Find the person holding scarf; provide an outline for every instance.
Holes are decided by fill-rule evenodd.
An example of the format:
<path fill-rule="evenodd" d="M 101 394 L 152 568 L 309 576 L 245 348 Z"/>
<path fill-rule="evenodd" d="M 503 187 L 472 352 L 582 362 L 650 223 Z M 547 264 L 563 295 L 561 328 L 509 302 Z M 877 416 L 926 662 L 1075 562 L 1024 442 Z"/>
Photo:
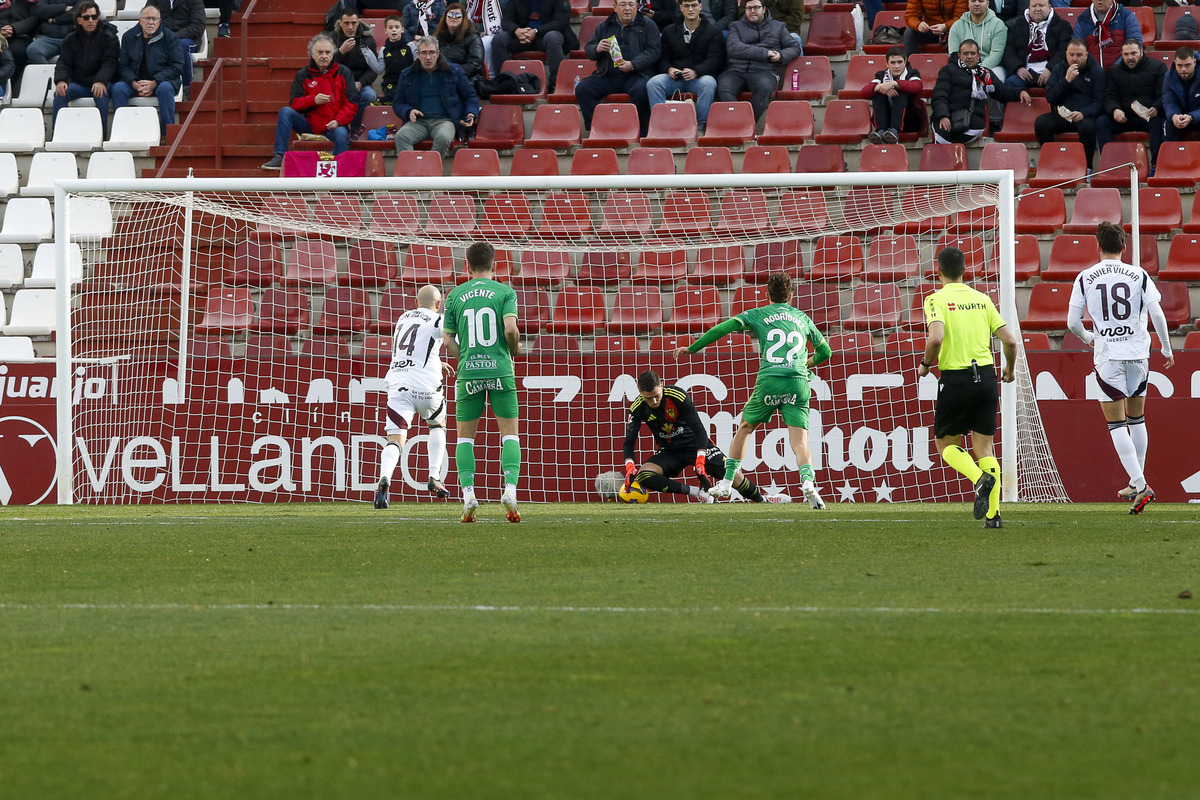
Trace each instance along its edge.
<path fill-rule="evenodd" d="M 402 14 L 408 39 L 411 43 L 421 37 L 433 37 L 438 24 L 445 12 L 446 5 L 444 0 L 412 0 L 404 6 Z"/>
<path fill-rule="evenodd" d="M 1093 0 L 1092 4 L 1078 17 L 1073 32 L 1073 37 L 1084 41 L 1093 62 L 1103 71 L 1120 62 L 1123 43 L 1128 40 L 1143 40 L 1142 31 L 1135 15 L 1115 0 Z"/>
<path fill-rule="evenodd" d="M 966 39 L 960 45 L 959 51 L 939 73 L 932 96 L 934 141 L 938 143 L 967 143 L 978 139 L 984 132 L 987 122 L 987 102 L 992 99 L 1003 102 L 1018 101 L 1031 105 L 1029 92 L 1009 86 L 998 80 L 994 73 L 979 64 L 979 46 L 973 39 Z"/>
<path fill-rule="evenodd" d="M 1072 37 L 1071 26 L 1064 18 L 1052 11 L 1050 0 L 1029 0 L 1028 8 L 1008 23 L 1008 33 L 1002 62 L 1007 74 L 1004 82 L 1018 89 L 1037 87 L 1044 88 L 1049 79 L 1051 70 L 1064 60 L 1066 47 Z"/>

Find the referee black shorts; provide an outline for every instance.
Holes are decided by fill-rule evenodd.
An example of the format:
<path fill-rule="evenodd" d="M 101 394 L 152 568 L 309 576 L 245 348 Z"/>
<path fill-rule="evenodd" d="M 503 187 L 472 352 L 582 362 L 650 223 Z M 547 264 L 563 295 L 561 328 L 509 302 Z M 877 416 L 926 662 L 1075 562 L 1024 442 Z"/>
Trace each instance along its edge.
<path fill-rule="evenodd" d="M 694 466 L 698 448 L 679 448 L 661 449 L 648 459 L 647 463 L 653 463 L 660 467 L 664 476 L 673 478 L 681 474 L 685 468 Z M 717 479 L 723 478 L 725 470 L 725 457 L 722 451 L 716 446 L 709 442 L 706 452 L 706 473 Z"/>
<path fill-rule="evenodd" d="M 977 369 L 979 380 L 975 381 L 975 371 L 971 369 L 942 371 L 939 380 L 934 425 L 935 438 L 964 435 L 973 432 L 991 436 L 995 435 L 999 393 L 995 367 L 988 365 Z"/>

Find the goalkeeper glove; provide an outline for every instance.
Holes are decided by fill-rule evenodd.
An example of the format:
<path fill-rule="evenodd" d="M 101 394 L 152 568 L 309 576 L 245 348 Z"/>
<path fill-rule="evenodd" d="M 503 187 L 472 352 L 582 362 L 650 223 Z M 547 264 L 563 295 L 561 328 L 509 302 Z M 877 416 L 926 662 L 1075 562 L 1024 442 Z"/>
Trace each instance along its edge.
<path fill-rule="evenodd" d="M 632 480 L 637 471 L 637 464 L 631 459 L 626 461 L 624 467 L 625 474 L 624 489 L 629 492 Z"/>
<path fill-rule="evenodd" d="M 694 469 L 701 484 L 703 489 L 706 491 L 712 486 L 714 482 L 710 476 L 706 472 L 706 453 L 699 453 L 696 458 Z"/>

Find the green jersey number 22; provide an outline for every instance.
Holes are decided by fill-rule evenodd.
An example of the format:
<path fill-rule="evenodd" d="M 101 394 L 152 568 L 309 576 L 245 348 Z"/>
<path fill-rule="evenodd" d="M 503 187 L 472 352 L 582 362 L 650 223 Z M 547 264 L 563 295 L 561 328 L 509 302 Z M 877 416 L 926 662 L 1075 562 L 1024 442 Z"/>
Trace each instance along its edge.
<path fill-rule="evenodd" d="M 785 331 L 771 328 L 767 333 L 768 346 L 763 359 L 772 364 L 793 364 L 800 351 L 805 348 L 805 338 L 800 331 Z M 785 347 L 789 348 L 783 356 L 779 356 L 778 351 Z"/>
<path fill-rule="evenodd" d="M 499 341 L 499 334 L 495 311 L 492 307 L 482 307 L 477 309 L 469 308 L 463 310 L 463 316 L 466 323 L 468 338 L 468 347 L 473 348 L 494 346 Z"/>

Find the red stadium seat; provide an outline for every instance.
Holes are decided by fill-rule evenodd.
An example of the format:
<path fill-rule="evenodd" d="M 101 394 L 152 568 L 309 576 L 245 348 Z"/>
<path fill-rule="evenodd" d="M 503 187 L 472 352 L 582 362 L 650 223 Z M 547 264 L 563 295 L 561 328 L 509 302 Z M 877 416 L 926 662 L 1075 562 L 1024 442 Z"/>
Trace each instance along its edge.
<path fill-rule="evenodd" d="M 610 332 L 618 334 L 648 335 L 662 329 L 664 315 L 661 296 L 658 287 L 642 286 L 621 286 L 617 292 L 612 314 L 607 326 Z"/>
<path fill-rule="evenodd" d="M 940 186 L 929 186 L 917 185 L 909 188 L 902 197 L 900 201 L 899 218 L 905 220 L 892 229 L 895 234 L 927 235 L 945 229 L 949 226 L 949 218 L 945 215 L 929 215 L 948 208 L 946 187 Z"/>
<path fill-rule="evenodd" d="M 827 341 L 834 354 L 857 352 L 871 352 L 874 348 L 874 339 L 872 334 L 868 332 L 855 332 L 853 333 L 839 333 L 827 336 Z"/>
<path fill-rule="evenodd" d="M 625 239 L 641 239 L 651 232 L 653 217 L 649 194 L 642 191 L 618 191 L 611 194 L 604 206 L 599 234 L 603 237 Z"/>
<path fill-rule="evenodd" d="M 969 169 L 965 144 L 960 143 L 948 144 L 931 143 L 925 145 L 922 149 L 918 169 L 922 171 L 963 171 Z"/>
<path fill-rule="evenodd" d="M 986 264 L 986 256 L 984 243 L 982 237 L 975 235 L 954 235 L 947 233 L 939 236 L 934 248 L 934 254 L 947 247 L 954 247 L 963 252 L 965 263 L 964 279 L 968 282 L 972 280 L 976 273 L 980 272 Z M 927 276 L 932 279 L 937 278 L 936 254 L 930 264 Z"/>
<path fill-rule="evenodd" d="M 1060 231 L 1065 221 L 1065 202 L 1062 189 L 1053 188 L 1037 192 L 1029 192 L 1019 196 L 1016 210 L 1015 233 L 1054 233 Z"/>
<path fill-rule="evenodd" d="M 590 234 L 592 228 L 591 209 L 588 196 L 581 192 L 556 192 L 546 196 L 542 205 L 542 223 L 536 233 L 537 238 L 549 241 L 564 241 L 580 239 Z"/>
<path fill-rule="evenodd" d="M 753 145 L 746 148 L 743 160 L 742 172 L 749 174 L 771 173 L 776 174 L 785 174 L 792 172 L 792 165 L 790 155 L 786 147 L 782 146 L 771 146 Z"/>
<path fill-rule="evenodd" d="M 769 229 L 770 225 L 767 196 L 763 189 L 733 189 L 726 192 L 720 202 L 716 232 L 724 236 L 744 236 Z M 690 169 L 687 174 L 692 174 Z"/>
<path fill-rule="evenodd" d="M 1180 282 L 1161 282 L 1156 285 L 1162 296 L 1161 306 L 1167 321 L 1168 328 L 1173 331 L 1183 326 L 1191 323 L 1192 319 L 1188 286 Z"/>
<path fill-rule="evenodd" d="M 1126 6 L 1135 16 L 1139 24 L 1142 34 L 1142 39 L 1145 49 L 1154 49 L 1157 41 L 1157 34 L 1155 10 L 1148 5 L 1136 6 Z"/>
<path fill-rule="evenodd" d="M 1168 253 L 1166 266 L 1159 272 L 1158 279 L 1164 281 L 1200 281 L 1200 235 L 1186 233 L 1172 237 Z"/>
<path fill-rule="evenodd" d="M 883 228 L 890 228 L 897 215 L 894 193 L 891 188 L 855 186 L 848 192 L 843 201 L 842 214 L 845 227 L 853 231 L 871 232 Z"/>
<path fill-rule="evenodd" d="M 787 189 L 781 197 L 779 215 L 776 221 L 775 230 L 780 233 L 808 234 L 817 233 L 826 229 L 829 224 L 829 216 L 824 192 L 794 189 Z"/>
<path fill-rule="evenodd" d="M 781 84 L 775 95 L 776 100 L 821 100 L 833 94 L 832 85 L 833 72 L 828 57 L 819 55 L 804 55 L 794 59 L 785 67 Z"/>
<path fill-rule="evenodd" d="M 649 147 L 685 148 L 697 141 L 697 119 L 695 106 L 690 103 L 659 103 L 652 107 L 646 136 L 641 138 L 641 145 Z"/>
<path fill-rule="evenodd" d="M 626 166 L 626 174 L 634 175 L 676 174 L 673 152 L 668 148 L 655 148 L 639 147 L 629 153 Z"/>
<path fill-rule="evenodd" d="M 1190 211 L 1189 221 L 1183 224 L 1182 229 L 1184 233 L 1200 233 L 1200 193 L 1196 193 L 1193 197 L 1192 203 Z"/>
<path fill-rule="evenodd" d="M 631 279 L 631 255 L 629 251 L 614 251 L 588 250 L 582 254 L 576 280 L 577 284 L 614 285 Z"/>
<path fill-rule="evenodd" d="M 634 283 L 667 284 L 682 281 L 687 276 L 688 264 L 685 249 L 668 251 L 643 251 L 637 273 L 633 277 Z"/>
<path fill-rule="evenodd" d="M 572 158 L 570 169 L 570 175 L 617 175 L 620 171 L 616 150 L 609 148 L 587 148 L 575 151 Z"/>
<path fill-rule="evenodd" d="M 684 174 L 733 174 L 733 162 L 730 150 L 726 147 L 715 147 L 699 146 L 689 150 L 685 159 Z"/>
<path fill-rule="evenodd" d="M 964 232 L 995 231 L 997 224 L 996 206 L 992 205 L 961 212 L 954 215 L 951 225 L 953 229 Z"/>
<path fill-rule="evenodd" d="M 818 144 L 856 144 L 862 141 L 871 129 L 871 108 L 868 101 L 860 99 L 842 101 L 840 100 L 830 102 L 826 107 L 824 121 L 821 133 L 815 135 L 815 139 Z"/>
<path fill-rule="evenodd" d="M 513 153 L 510 165 L 510 175 L 517 176 L 556 176 L 560 174 L 557 155 L 554 150 L 534 148 L 520 148 Z"/>
<path fill-rule="evenodd" d="M 319 195 L 313 211 L 313 219 L 316 224 L 337 228 L 348 228 L 354 230 L 363 230 L 363 209 L 362 204 L 358 198 L 342 195 Z"/>
<path fill-rule="evenodd" d="M 1041 266 L 1040 245 L 1036 236 L 1029 234 L 1020 234 L 1015 237 L 1014 254 L 1014 279 L 1018 282 L 1027 281 L 1033 277 L 1040 274 Z M 991 262 L 996 265 L 999 261 L 999 242 L 993 242 L 991 254 Z"/>
<path fill-rule="evenodd" d="M 723 320 L 722 305 L 719 290 L 711 286 L 703 286 L 676 290 L 673 297 L 673 307 L 670 320 L 663 325 L 664 332 L 673 333 L 702 333 Z"/>
<path fill-rule="evenodd" d="M 308 325 L 310 309 L 308 295 L 303 291 L 278 287 L 272 287 L 265 290 L 260 301 L 258 316 L 253 326 L 254 330 L 261 333 L 274 333 L 295 336 Z"/>
<path fill-rule="evenodd" d="M 244 358 L 251 361 L 280 361 L 294 356 L 291 344 L 287 336 L 280 334 L 260 334 L 248 336 L 244 354 Z"/>
<path fill-rule="evenodd" d="M 795 146 L 814 139 L 815 124 L 811 104 L 805 101 L 775 100 L 770 103 L 764 116 L 764 130 L 756 139 L 757 144 L 766 146 L 772 145 Z M 840 146 L 837 149 L 840 155 Z"/>
<path fill-rule="evenodd" d="M 582 122 L 578 106 L 571 104 L 543 104 L 536 109 L 531 133 L 524 144 L 531 147 L 560 150 L 579 145 L 582 140 Z"/>
<path fill-rule="evenodd" d="M 1149 171 L 1149 160 L 1147 146 L 1141 142 L 1112 141 L 1101 151 L 1097 170 L 1092 175 L 1090 185 L 1094 188 L 1105 188 L 1128 189 L 1130 185 L 1130 172 L 1127 164 L 1132 162 L 1136 165 L 1139 184 L 1147 180 Z"/>
<path fill-rule="evenodd" d="M 217 337 L 197 336 L 189 339 L 188 354 L 189 358 L 196 359 L 221 358 L 233 358 L 233 345 L 226 337 Z"/>
<path fill-rule="evenodd" d="M 1037 162 L 1037 173 L 1029 179 L 1030 187 L 1035 189 L 1053 186 L 1073 186 L 1085 182 L 1089 166 L 1086 160 L 1084 147 L 1081 142 L 1074 142 L 1053 142 L 1043 145 L 1040 150 Z"/>
<path fill-rule="evenodd" d="M 619 336 L 615 335 L 604 335 L 595 337 L 593 344 L 594 353 L 636 353 L 642 350 L 640 339 L 636 336 L 626 335 Z"/>
<path fill-rule="evenodd" d="M 1095 234 L 1099 222 L 1106 221 L 1121 224 L 1123 212 L 1121 194 L 1116 188 L 1092 188 L 1086 187 L 1080 189 L 1076 195 L 1071 218 L 1062 228 L 1063 233 L 1074 234 Z"/>
<path fill-rule="evenodd" d="M 1178 189 L 1174 187 L 1143 187 L 1138 190 L 1140 230 L 1144 233 L 1155 234 L 1164 234 L 1180 230 L 1182 226 L 1182 203 Z M 1126 229 L 1130 230 L 1132 225 L 1126 224 Z"/>
<path fill-rule="evenodd" d="M 336 249 L 332 241 L 319 239 L 297 239 L 287 254 L 287 263 L 284 282 L 290 285 L 330 283 L 336 280 L 338 269 Z"/>
<path fill-rule="evenodd" d="M 1200 22 L 1200 15 L 1197 14 L 1194 5 L 1167 7 L 1163 21 L 1162 31 L 1155 44 L 1156 49 L 1173 51 L 1183 46 L 1196 47 L 1197 42 L 1192 40 L 1178 39 L 1176 33 L 1176 26 L 1179 18 L 1185 15 L 1192 16 L 1196 22 Z"/>
<path fill-rule="evenodd" d="M 862 330 L 879 331 L 898 327 L 901 323 L 903 314 L 905 309 L 899 286 L 893 283 L 865 284 L 854 286 L 849 316 L 843 320 L 843 327 L 852 330 Z"/>
<path fill-rule="evenodd" d="M 754 283 L 765 283 L 771 275 L 780 272 L 785 272 L 797 280 L 802 278 L 804 266 L 803 254 L 800 240 L 794 239 L 774 242 L 761 242 L 755 245 L 750 268 L 743 278 Z"/>
<path fill-rule="evenodd" d="M 1005 104 L 1002 129 L 994 134 L 994 140 L 998 142 L 1022 142 L 1029 143 L 1036 142 L 1037 138 L 1034 132 L 1034 121 L 1042 114 L 1050 113 L 1051 109 L 1047 100 L 1043 97 L 1033 97 L 1031 105 L 1015 102 Z"/>
<path fill-rule="evenodd" d="M 939 71 L 948 64 L 948 54 L 944 52 L 926 52 L 912 55 L 909 60 L 910 66 L 918 71 L 922 77 L 922 87 L 921 96 L 926 99 L 931 98 Z"/>
<path fill-rule="evenodd" d="M 517 60 L 510 59 L 502 64 L 500 68 L 500 73 L 509 72 L 516 75 L 527 74 L 533 74 L 538 80 L 539 91 L 535 94 L 494 94 L 489 97 L 490 104 L 497 105 L 513 104 L 518 105 L 531 105 L 545 99 L 548 90 L 545 64 L 541 61 L 525 59 Z"/>
<path fill-rule="evenodd" d="M 463 177 L 482 177 L 499 176 L 501 172 L 499 156 L 497 151 L 492 149 L 460 149 L 455 152 L 450 176 Z"/>
<path fill-rule="evenodd" d="M 393 341 L 392 336 L 381 334 L 368 334 L 363 340 L 360 352 L 360 359 L 382 361 L 390 358 L 393 352 Z"/>
<path fill-rule="evenodd" d="M 1147 178 L 1148 186 L 1157 187 L 1173 186 L 1184 189 L 1191 189 L 1195 187 L 1200 176 L 1200 142 L 1192 141 L 1182 141 L 1178 142 L 1163 142 L 1160 148 L 1154 175 Z"/>
<path fill-rule="evenodd" d="M 543 334 L 536 337 L 530 349 L 534 352 L 578 352 L 582 349 L 577 336 Z"/>
<path fill-rule="evenodd" d="M 562 104 L 577 104 L 575 93 L 575 85 L 582 79 L 594 73 L 596 66 L 596 62 L 586 58 L 580 59 L 563 59 L 560 64 L 553 92 L 546 97 L 548 103 Z"/>
<path fill-rule="evenodd" d="M 891 26 L 903 31 L 907 26 L 905 11 L 901 10 L 883 10 L 876 13 L 873 27 L 862 48 L 864 53 L 884 55 L 893 44 L 872 44 L 875 34 L 883 26 Z"/>
<path fill-rule="evenodd" d="M 1022 342 L 1023 346 L 1026 351 L 1048 351 L 1052 349 L 1049 337 L 1046 333 L 1038 332 L 1022 332 Z"/>
<path fill-rule="evenodd" d="M 454 265 L 451 247 L 420 244 L 414 244 L 409 246 L 400 279 L 404 283 L 430 284 L 439 285 L 450 283 L 454 280 Z"/>
<path fill-rule="evenodd" d="M 1057 14 L 1064 18 L 1073 29 L 1078 18 L 1084 10 L 1084 7 L 1074 7 L 1068 6 L 1066 7 L 1056 7 L 1052 8 L 1053 13 Z"/>
<path fill-rule="evenodd" d="M 1122 261 L 1139 265 L 1153 277 L 1158 275 L 1159 267 L 1158 241 L 1153 234 L 1142 233 L 1138 241 L 1140 245 L 1140 258 L 1135 260 L 1132 254 L 1135 237 L 1129 235 L 1122 256 Z"/>
<path fill-rule="evenodd" d="M 387 289 L 380 297 L 377 316 L 375 320 L 370 324 L 369 329 L 374 332 L 388 334 L 392 333 L 400 316 L 410 309 L 415 303 L 416 286 L 394 286 Z"/>
<path fill-rule="evenodd" d="M 340 336 L 314 336 L 302 340 L 299 356 L 303 358 L 314 358 L 338 360 L 347 360 L 351 358 L 350 348 L 345 339 Z"/>
<path fill-rule="evenodd" d="M 1041 274 L 1042 279 L 1048 281 L 1071 281 L 1081 271 L 1096 264 L 1100 258 L 1098 243 L 1094 235 L 1064 235 L 1054 238 L 1048 264 Z"/>
<path fill-rule="evenodd" d="M 369 215 L 370 221 L 369 229 L 375 233 L 391 235 L 404 235 L 417 233 L 420 229 L 420 209 L 419 198 L 414 194 L 390 193 L 377 196 L 372 210 Z"/>
<path fill-rule="evenodd" d="M 699 137 L 698 144 L 703 147 L 718 147 L 741 148 L 755 139 L 756 121 L 752 106 L 749 102 L 736 101 L 734 102 L 716 102 L 711 105 L 707 121 L 705 134 Z"/>
<path fill-rule="evenodd" d="M 306 198 L 296 195 L 271 194 L 262 199 L 262 211 L 269 218 L 306 223 L 309 218 L 309 210 Z M 301 229 L 287 227 L 272 223 L 263 222 L 258 225 L 255 231 L 256 238 L 277 240 L 293 238 L 301 233 Z"/>
<path fill-rule="evenodd" d="M 393 174 L 396 177 L 443 177 L 442 155 L 435 151 L 419 151 L 411 150 L 397 153 Z"/>
<path fill-rule="evenodd" d="M 489 240 L 498 240 L 503 243 L 522 241 L 529 237 L 533 227 L 528 195 L 523 192 L 495 192 L 486 197 L 481 221 L 478 229 L 480 237 Z"/>
<path fill-rule="evenodd" d="M 921 330 L 909 330 L 897 329 L 888 334 L 884 344 L 885 351 L 889 353 L 915 353 L 924 351 L 926 344 L 926 333 Z"/>
<path fill-rule="evenodd" d="M 900 144 L 868 144 L 863 147 L 860 159 L 859 172 L 906 172 L 908 168 L 908 160 L 906 148 Z"/>
<path fill-rule="evenodd" d="M 796 286 L 793 296 L 792 304 L 806 313 L 818 328 L 823 332 L 839 325 L 841 321 L 840 290 L 837 284 L 808 281 Z"/>
<path fill-rule="evenodd" d="M 433 238 L 464 239 L 477 235 L 477 209 L 474 195 L 466 192 L 438 192 L 430 198 L 427 218 L 422 230 L 424 235 Z"/>
<path fill-rule="evenodd" d="M 332 286 L 327 290 L 320 320 L 313 328 L 313 336 L 343 335 L 366 332 L 370 321 L 370 304 L 365 290 L 357 287 Z"/>
<path fill-rule="evenodd" d="M 402 122 L 396 115 L 392 105 L 370 105 L 365 108 L 361 123 L 364 128 L 371 130 L 392 125 L 399 127 Z M 376 150 L 390 152 L 394 150 L 394 140 L 390 139 L 376 140 L 370 140 L 365 135 L 359 139 L 351 142 L 351 149 Z"/>
<path fill-rule="evenodd" d="M 881 282 L 907 280 L 918 277 L 920 272 L 920 254 L 915 237 L 911 235 L 892 236 L 888 235 L 879 235 L 872 240 L 865 263 L 863 277 L 866 282 Z"/>
<path fill-rule="evenodd" d="M 844 86 L 838 93 L 838 98 L 846 100 L 862 97 L 861 90 L 874 79 L 875 75 L 887 67 L 885 51 L 872 54 L 851 56 L 847 65 Z"/>
<path fill-rule="evenodd" d="M 795 173 L 841 173 L 846 171 L 844 155 L 839 145 L 810 144 L 801 146 L 797 155 L 795 167 Z M 760 135 L 758 140 L 760 144 L 766 144 Z"/>
<path fill-rule="evenodd" d="M 804 51 L 808 56 L 821 55 L 843 55 L 857 48 L 854 17 L 848 12 L 818 11 L 813 13 L 809 20 L 808 37 L 804 45 Z"/>
<path fill-rule="evenodd" d="M 1019 186 L 1028 183 L 1029 169 L 1029 156 L 1027 146 L 1023 143 L 1006 143 L 993 141 L 984 145 L 980 158 L 979 170 L 996 170 L 1011 169 L 1014 173 L 1014 183 Z"/>
<path fill-rule="evenodd" d="M 197 325 L 197 331 L 204 334 L 221 333 L 233 333 L 248 330 L 254 318 L 254 308 L 249 287 L 217 287 L 207 296 L 202 318 Z"/>
<path fill-rule="evenodd" d="M 522 146 L 525 138 L 525 124 L 522 110 L 519 106 L 490 104 L 483 106 L 477 121 L 475 137 L 466 145 L 470 148 L 488 148 L 503 151 L 507 151 Z"/>
<path fill-rule="evenodd" d="M 747 310 L 764 306 L 770 303 L 765 285 L 743 284 L 737 287 L 731 300 L 729 315 L 735 316 Z"/>
<path fill-rule="evenodd" d="M 546 327 L 547 332 L 558 334 L 591 335 L 604 326 L 606 319 L 606 306 L 603 288 L 589 286 L 582 287 L 566 287 L 559 293 L 553 318 Z"/>
<path fill-rule="evenodd" d="M 268 286 L 277 280 L 282 274 L 282 261 L 279 246 L 272 241 L 240 240 L 234 246 L 232 271 L 228 278 L 230 283 L 261 287 Z"/>
<path fill-rule="evenodd" d="M 700 248 L 697 255 L 697 264 L 695 272 L 689 276 L 689 282 L 696 283 L 718 285 L 729 285 L 741 279 L 745 269 L 744 249 L 741 245 Z"/>
<path fill-rule="evenodd" d="M 574 266 L 570 252 L 562 251 L 528 251 L 523 254 L 520 274 L 513 277 L 513 284 L 518 285 L 536 285 L 551 288 L 559 288 L 570 275 Z"/>
<path fill-rule="evenodd" d="M 639 141 L 640 125 L 636 107 L 631 103 L 600 103 L 594 112 L 590 134 L 584 141 L 584 147 L 610 147 L 618 149 L 627 149 Z"/>
<path fill-rule="evenodd" d="M 1072 290 L 1072 283 L 1041 282 L 1033 286 L 1030 296 L 1028 310 L 1021 324 L 1022 329 L 1039 330 L 1066 330 L 1067 311 Z"/>
<path fill-rule="evenodd" d="M 907 328 L 917 328 L 925 330 L 926 326 L 924 314 L 924 300 L 927 296 L 941 288 L 935 283 L 922 283 L 912 286 L 909 298 L 908 307 L 902 319 L 902 325 Z"/>
<path fill-rule="evenodd" d="M 813 281 L 830 281 L 845 282 L 862 276 L 865 264 L 862 242 L 857 236 L 849 235 L 834 236 L 827 235 L 819 238 L 814 246 L 812 266 L 808 278 Z"/>

